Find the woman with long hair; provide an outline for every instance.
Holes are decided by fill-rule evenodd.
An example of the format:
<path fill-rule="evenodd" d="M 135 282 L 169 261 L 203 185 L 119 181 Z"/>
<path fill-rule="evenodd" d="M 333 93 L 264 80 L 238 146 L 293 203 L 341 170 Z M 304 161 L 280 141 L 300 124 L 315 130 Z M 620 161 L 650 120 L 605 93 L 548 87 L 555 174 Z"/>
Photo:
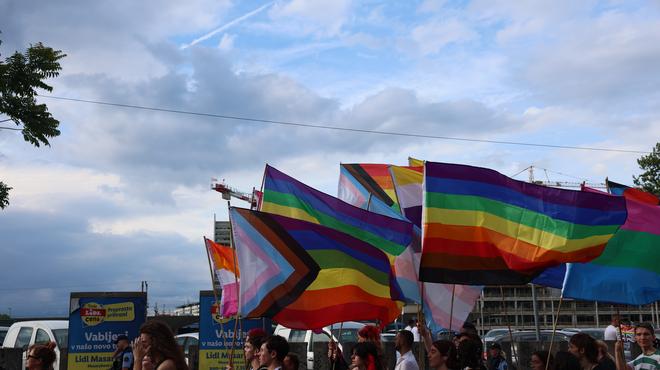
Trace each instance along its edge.
<path fill-rule="evenodd" d="M 357 370 L 385 370 L 376 346 L 373 342 L 365 342 L 358 342 L 353 349 L 351 368 Z"/>
<path fill-rule="evenodd" d="M 133 345 L 134 359 L 134 370 L 188 370 L 182 351 L 177 345 L 172 332 L 167 325 L 159 321 L 152 320 L 145 323 L 141 326 L 139 331 L 140 335 L 135 341 Z"/>
<path fill-rule="evenodd" d="M 428 360 L 429 368 L 435 370 L 458 370 L 459 366 L 457 358 L 456 347 L 452 341 L 444 340 L 439 340 L 432 343 L 428 352 Z"/>
<path fill-rule="evenodd" d="M 28 370 L 53 370 L 53 365 L 56 360 L 56 354 L 54 350 L 56 346 L 56 342 L 51 342 L 44 344 L 37 344 L 33 345 L 28 349 L 27 362 L 26 366 Z"/>

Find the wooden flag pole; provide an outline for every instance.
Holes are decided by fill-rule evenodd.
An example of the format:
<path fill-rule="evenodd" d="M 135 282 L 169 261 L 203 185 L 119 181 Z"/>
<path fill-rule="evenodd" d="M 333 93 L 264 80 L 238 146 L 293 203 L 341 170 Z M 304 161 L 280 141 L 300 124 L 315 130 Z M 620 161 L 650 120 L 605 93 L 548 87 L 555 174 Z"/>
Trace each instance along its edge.
<path fill-rule="evenodd" d="M 561 307 L 563 300 L 563 294 L 562 294 L 559 301 L 556 315 L 555 319 L 553 323 L 553 328 L 551 336 L 551 339 L 548 351 L 549 355 L 552 351 L 553 344 L 560 313 Z M 546 359 L 545 370 L 548 370 L 549 365 L 549 361 L 547 360 Z M 548 355 L 548 359 L 550 358 Z"/>
<path fill-rule="evenodd" d="M 514 338 L 513 338 L 511 326 L 509 321 L 508 316 L 506 305 L 504 298 L 503 288 L 500 284 L 500 290 L 504 315 L 509 333 L 512 356 L 518 366 L 521 366 L 518 363 L 519 360 L 515 349 Z"/>
<path fill-rule="evenodd" d="M 455 292 L 456 284 L 453 284 L 452 287 L 452 292 L 450 308 L 450 314 L 449 321 L 450 319 L 449 326 L 449 330 L 450 334 L 452 332 L 453 314 L 454 304 L 455 296 Z"/>

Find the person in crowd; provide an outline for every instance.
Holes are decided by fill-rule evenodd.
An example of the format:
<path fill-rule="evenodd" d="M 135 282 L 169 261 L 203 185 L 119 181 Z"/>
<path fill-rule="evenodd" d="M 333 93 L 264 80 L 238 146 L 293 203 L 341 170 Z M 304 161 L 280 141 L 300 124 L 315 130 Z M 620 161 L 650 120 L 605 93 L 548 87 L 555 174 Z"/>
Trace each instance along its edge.
<path fill-rule="evenodd" d="M 467 333 L 471 334 L 476 335 L 478 336 L 478 332 L 475 325 L 473 323 L 466 321 L 461 328 L 460 333 Z"/>
<path fill-rule="evenodd" d="M 614 357 L 609 353 L 608 345 L 602 340 L 597 340 L 598 354 L 599 369 L 604 370 L 616 370 L 616 365 Z"/>
<path fill-rule="evenodd" d="M 374 342 L 368 341 L 364 341 L 356 344 L 353 349 L 353 353 L 351 357 L 351 368 L 357 370 L 385 370 L 379 351 Z"/>
<path fill-rule="evenodd" d="M 457 349 L 457 355 L 460 368 L 466 370 L 466 369 L 485 370 L 482 359 L 483 349 L 482 351 L 483 345 L 480 338 L 478 336 L 467 333 L 459 334 Z"/>
<path fill-rule="evenodd" d="M 567 351 L 559 351 L 555 354 L 554 359 L 551 358 L 552 366 L 548 367 L 554 370 L 581 370 L 580 362 L 574 355 Z M 543 369 L 545 369 L 545 365 L 541 362 L 539 362 L 543 365 Z M 539 370 L 538 368 L 533 370 Z"/>
<path fill-rule="evenodd" d="M 339 370 L 345 370 L 349 367 L 343 355 L 341 350 L 338 345 L 333 339 L 328 342 L 328 358 L 330 362 L 330 369 Z M 358 341 L 360 341 L 360 337 L 358 335 Z"/>
<path fill-rule="evenodd" d="M 503 358 L 501 344 L 494 342 L 490 345 L 489 352 L 489 356 L 487 362 L 487 370 L 508 370 L 508 364 L 504 356 Z"/>
<path fill-rule="evenodd" d="M 432 343 L 429 350 L 427 351 L 429 368 L 433 370 L 458 370 L 459 368 L 455 344 L 448 340 L 439 340 Z"/>
<path fill-rule="evenodd" d="M 371 342 L 375 344 L 377 348 L 381 348 L 380 330 L 377 326 L 373 325 L 366 325 L 358 331 L 358 342 Z"/>
<path fill-rule="evenodd" d="M 125 335 L 122 334 L 117 336 L 116 340 L 114 342 L 116 346 L 116 350 L 113 354 L 113 361 L 112 370 L 132 370 L 133 366 L 133 350 L 130 345 L 129 338 Z"/>
<path fill-rule="evenodd" d="M 285 357 L 283 361 L 283 370 L 299 370 L 300 365 L 300 361 L 298 356 L 297 354 L 293 352 L 289 352 Z"/>
<path fill-rule="evenodd" d="M 247 334 L 244 346 L 244 354 L 245 358 L 246 370 L 255 370 L 259 369 L 260 365 L 259 352 L 262 345 L 266 337 L 266 333 L 261 329 L 252 329 Z"/>
<path fill-rule="evenodd" d="M 396 364 L 394 370 L 419 370 L 419 367 L 412 351 L 412 347 L 414 342 L 414 337 L 412 332 L 404 329 L 399 331 L 395 339 L 395 348 L 400 355 L 397 359 Z"/>
<path fill-rule="evenodd" d="M 413 335 L 415 343 L 420 341 L 420 336 L 417 319 L 412 319 L 408 320 L 408 325 L 403 329 L 410 331 Z"/>
<path fill-rule="evenodd" d="M 286 339 L 279 335 L 274 335 L 266 338 L 260 349 L 259 354 L 260 366 L 265 369 L 272 370 L 281 370 L 284 359 L 289 352 L 289 345 Z"/>
<path fill-rule="evenodd" d="M 611 317 L 611 322 L 605 329 L 604 336 L 604 340 L 609 341 L 613 341 L 618 340 L 618 329 L 620 322 L 620 316 L 617 314 L 613 314 Z"/>
<path fill-rule="evenodd" d="M 134 370 L 187 370 L 188 368 L 181 350 L 177 345 L 173 334 L 171 330 L 165 323 L 155 320 L 151 320 L 143 324 L 139 330 L 140 335 L 136 339 L 133 344 Z"/>
<path fill-rule="evenodd" d="M 36 344 L 31 346 L 28 350 L 26 369 L 30 370 L 53 370 L 53 365 L 56 360 L 56 355 L 55 351 L 56 343 L 54 342 L 50 342 L 45 344 Z"/>
<path fill-rule="evenodd" d="M 578 358 L 580 365 L 583 370 L 600 370 L 598 360 L 598 347 L 595 339 L 586 333 L 576 333 L 570 338 L 569 345 L 569 352 Z"/>
<path fill-rule="evenodd" d="M 634 331 L 635 341 L 641 349 L 642 353 L 632 361 L 628 363 L 625 362 L 623 351 L 623 344 L 620 340 L 615 343 L 615 357 L 617 370 L 625 370 L 629 369 L 640 370 L 660 370 L 660 350 L 656 349 L 654 344 L 655 340 L 655 334 L 653 326 L 649 323 L 641 323 L 634 327 Z"/>
<path fill-rule="evenodd" d="M 532 353 L 530 361 L 530 366 L 532 370 L 546 370 L 546 365 L 548 369 L 553 369 L 553 356 L 547 351 L 536 351 Z M 578 368 L 573 370 L 579 370 Z"/>

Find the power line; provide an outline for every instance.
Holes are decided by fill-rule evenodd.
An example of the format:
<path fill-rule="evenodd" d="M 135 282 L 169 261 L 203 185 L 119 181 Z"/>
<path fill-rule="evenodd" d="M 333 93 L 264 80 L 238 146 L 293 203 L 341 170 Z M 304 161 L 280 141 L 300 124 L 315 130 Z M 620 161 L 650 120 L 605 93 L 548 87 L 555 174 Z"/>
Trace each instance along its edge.
<path fill-rule="evenodd" d="M 39 95 L 42 97 L 60 100 L 134 109 L 180 114 L 226 119 L 257 123 L 273 124 L 287 126 L 332 130 L 349 132 L 375 134 L 393 136 L 433 139 L 497 144 L 564 149 L 596 151 L 628 153 L 639 154 L 647 154 L 651 152 L 645 151 L 591 147 L 583 147 L 522 142 L 479 139 L 459 137 L 417 134 L 400 132 L 360 129 L 347 127 L 333 126 L 322 124 L 314 124 L 274 120 L 228 115 L 199 112 L 155 107 L 151 107 L 128 104 L 116 103 L 47 95 Z"/>
<path fill-rule="evenodd" d="M 22 131 L 22 129 L 20 128 L 4 127 L 0 126 L 0 129 L 9 130 Z"/>

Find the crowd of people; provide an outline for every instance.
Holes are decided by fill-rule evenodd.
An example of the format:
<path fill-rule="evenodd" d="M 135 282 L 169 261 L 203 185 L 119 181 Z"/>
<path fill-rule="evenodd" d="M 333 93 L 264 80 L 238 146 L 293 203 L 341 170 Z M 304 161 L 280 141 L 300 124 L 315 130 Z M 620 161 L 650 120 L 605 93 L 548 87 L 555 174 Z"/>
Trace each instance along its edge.
<path fill-rule="evenodd" d="M 654 328 L 650 323 L 641 323 L 634 327 L 634 337 L 641 350 L 641 354 L 629 362 L 625 361 L 622 340 L 615 341 L 615 356 L 609 354 L 607 344 L 584 333 L 576 333 L 570 338 L 568 351 L 558 351 L 552 354 L 547 351 L 537 351 L 532 353 L 529 367 L 533 370 L 660 370 L 660 351 L 657 347 Z M 173 333 L 167 325 L 158 321 L 149 321 L 141 326 L 138 337 L 130 344 L 127 336 L 119 335 L 115 342 L 117 349 L 113 355 L 113 369 L 132 370 L 187 370 L 188 366 L 181 350 L 176 344 Z M 483 344 L 473 325 L 465 325 L 453 340 L 432 340 L 429 330 L 423 325 L 418 324 L 417 329 L 426 351 L 429 368 L 433 370 L 509 370 L 509 365 L 499 344 L 494 342 L 489 348 L 487 361 L 483 361 Z M 328 345 L 328 360 L 332 370 L 388 370 L 420 370 L 413 352 L 415 336 L 411 330 L 403 329 L 396 334 L 395 344 L 397 359 L 393 367 L 389 367 L 385 361 L 379 328 L 373 325 L 367 325 L 358 331 L 358 342 L 353 348 L 348 364 L 336 342 L 330 341 Z M 244 348 L 246 370 L 300 370 L 300 360 L 296 354 L 291 352 L 287 340 L 279 335 L 268 335 L 263 329 L 252 329 L 247 333 Z M 28 350 L 26 366 L 28 370 L 52 370 L 56 358 L 55 343 L 32 345 Z"/>

